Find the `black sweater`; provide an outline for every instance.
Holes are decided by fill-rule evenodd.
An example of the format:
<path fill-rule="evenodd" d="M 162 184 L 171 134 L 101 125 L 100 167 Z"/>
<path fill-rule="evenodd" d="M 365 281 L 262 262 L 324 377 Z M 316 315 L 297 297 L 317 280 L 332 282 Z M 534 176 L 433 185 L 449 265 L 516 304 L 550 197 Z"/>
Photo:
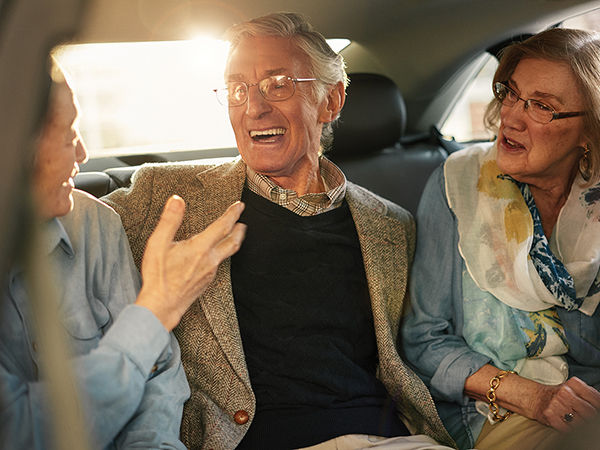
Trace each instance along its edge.
<path fill-rule="evenodd" d="M 246 238 L 239 252 L 233 256 L 231 272 L 235 304 L 250 378 L 257 401 L 257 411 L 248 433 L 238 448 L 295 448 L 312 445 L 341 435 L 354 433 L 387 436 L 409 434 L 397 419 L 384 387 L 375 376 L 377 353 L 370 299 L 358 237 L 347 203 L 334 210 L 313 216 L 302 217 L 246 189 L 241 199 L 247 204 L 241 220 L 248 225 Z"/>

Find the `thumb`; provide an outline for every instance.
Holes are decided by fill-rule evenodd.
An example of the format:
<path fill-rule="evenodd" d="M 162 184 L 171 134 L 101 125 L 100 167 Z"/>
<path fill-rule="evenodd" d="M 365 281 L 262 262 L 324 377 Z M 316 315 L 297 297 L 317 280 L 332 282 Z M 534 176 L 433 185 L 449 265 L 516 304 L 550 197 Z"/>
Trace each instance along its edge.
<path fill-rule="evenodd" d="M 182 222 L 185 209 L 185 203 L 183 199 L 177 195 L 173 195 L 167 200 L 159 221 L 151 237 L 154 245 L 165 246 L 171 243 L 174 239 L 176 233 Z"/>

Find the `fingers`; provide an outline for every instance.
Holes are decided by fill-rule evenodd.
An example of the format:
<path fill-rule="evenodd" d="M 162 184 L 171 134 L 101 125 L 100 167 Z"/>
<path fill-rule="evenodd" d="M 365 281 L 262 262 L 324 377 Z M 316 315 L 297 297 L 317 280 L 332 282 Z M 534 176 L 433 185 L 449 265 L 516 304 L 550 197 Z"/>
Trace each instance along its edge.
<path fill-rule="evenodd" d="M 231 235 L 237 225 L 242 225 L 237 223 L 245 206 L 243 203 L 238 201 L 228 207 L 228 209 L 216 220 L 208 226 L 205 230 L 189 239 L 187 240 L 195 243 L 196 245 L 216 248 L 220 243 Z M 233 240 L 238 239 L 240 231 L 237 231 Z"/>
<path fill-rule="evenodd" d="M 243 203 L 238 201 L 228 207 L 224 214 L 207 227 L 202 234 L 215 245 L 220 241 L 228 236 L 233 230 L 234 226 L 239 219 L 245 207 Z"/>
<path fill-rule="evenodd" d="M 152 242 L 152 246 L 158 246 L 161 248 L 165 248 L 172 243 L 173 240 L 177 231 L 181 225 L 185 209 L 185 203 L 183 199 L 176 195 L 174 195 L 167 200 L 157 226 L 149 239 L 149 243 Z"/>
<path fill-rule="evenodd" d="M 212 248 L 211 257 L 212 261 L 217 265 L 230 256 L 239 250 L 245 236 L 247 225 L 237 222 L 245 206 L 242 202 L 236 202 L 229 207 L 224 214 L 210 225 L 202 232 L 190 239 L 197 247 Z"/>
<path fill-rule="evenodd" d="M 572 414 L 579 418 L 590 418 L 595 416 L 600 409 L 600 393 L 595 389 L 576 377 L 573 377 L 567 381 L 565 387 L 570 389 L 573 394 L 573 401 L 569 406 L 573 409 Z"/>
<path fill-rule="evenodd" d="M 576 377 L 571 377 L 566 383 L 573 391 L 577 396 L 586 401 L 597 410 L 600 410 L 600 392 L 580 379 Z"/>
<path fill-rule="evenodd" d="M 242 243 L 245 236 L 247 225 L 240 223 L 236 223 L 233 228 L 231 233 L 218 243 L 216 250 L 215 248 L 218 257 L 221 261 L 231 256 L 238 251 Z"/>
<path fill-rule="evenodd" d="M 555 398 L 557 404 L 555 405 L 556 415 L 556 428 L 562 431 L 567 431 L 576 421 L 581 420 L 582 416 L 580 412 L 576 412 L 576 408 L 582 408 L 579 404 L 580 399 L 566 381 L 561 387 Z"/>
<path fill-rule="evenodd" d="M 550 402 L 546 415 L 551 426 L 561 431 L 566 431 L 579 424 L 583 421 L 594 416 L 599 412 L 598 403 L 600 400 L 600 393 L 580 379 L 573 377 L 560 386 L 559 390 Z"/>

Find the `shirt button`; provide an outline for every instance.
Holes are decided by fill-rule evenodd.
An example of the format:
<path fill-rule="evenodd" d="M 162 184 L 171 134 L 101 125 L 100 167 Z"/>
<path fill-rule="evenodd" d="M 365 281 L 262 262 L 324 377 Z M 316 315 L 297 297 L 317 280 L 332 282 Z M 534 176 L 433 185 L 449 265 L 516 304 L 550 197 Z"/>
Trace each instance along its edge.
<path fill-rule="evenodd" d="M 249 418 L 249 414 L 244 410 L 238 410 L 234 415 L 234 419 L 236 423 L 242 425 L 248 422 Z"/>
<path fill-rule="evenodd" d="M 32 348 L 34 352 L 37 352 L 37 346 L 36 342 L 33 342 L 32 344 Z"/>

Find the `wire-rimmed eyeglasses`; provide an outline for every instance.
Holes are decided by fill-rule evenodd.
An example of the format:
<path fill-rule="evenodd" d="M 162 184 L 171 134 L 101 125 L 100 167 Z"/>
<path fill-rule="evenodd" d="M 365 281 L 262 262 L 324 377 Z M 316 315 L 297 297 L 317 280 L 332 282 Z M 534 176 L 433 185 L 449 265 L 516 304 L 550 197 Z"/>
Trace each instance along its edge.
<path fill-rule="evenodd" d="M 507 84 L 498 81 L 494 85 L 494 95 L 501 104 L 510 107 L 514 106 L 521 99 L 524 103 L 525 110 L 534 121 L 544 124 L 555 120 L 584 115 L 587 113 L 583 111 L 573 112 L 556 112 L 554 108 L 540 101 L 532 99 L 523 99 L 511 88 Z"/>
<path fill-rule="evenodd" d="M 227 83 L 225 88 L 215 89 L 214 90 L 218 100 L 222 105 L 233 107 L 242 105 L 247 101 L 249 88 L 253 86 L 257 86 L 260 93 L 265 99 L 272 102 L 283 101 L 293 96 L 298 82 L 318 81 L 318 78 L 295 78 L 285 75 L 275 75 L 262 79 L 256 83 L 250 84 L 240 81 L 231 81 Z"/>

